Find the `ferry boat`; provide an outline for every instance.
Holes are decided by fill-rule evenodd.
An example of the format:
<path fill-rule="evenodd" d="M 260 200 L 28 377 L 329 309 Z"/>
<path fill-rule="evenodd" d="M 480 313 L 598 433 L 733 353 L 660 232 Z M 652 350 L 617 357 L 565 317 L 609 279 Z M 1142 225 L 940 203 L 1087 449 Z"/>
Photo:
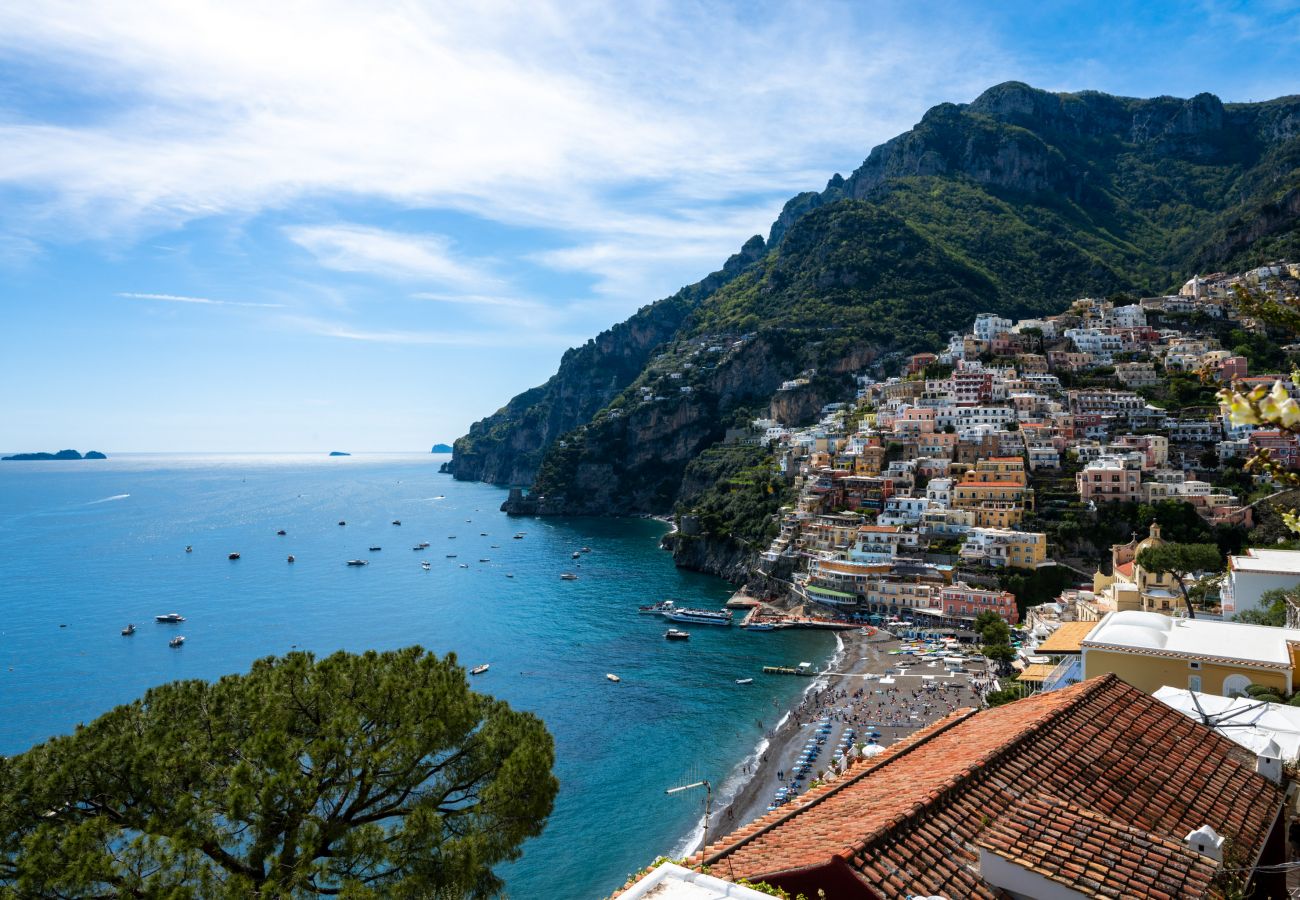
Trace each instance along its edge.
<path fill-rule="evenodd" d="M 186 639 L 184 636 L 176 636 L 169 641 L 169 647 L 178 648 L 182 646 Z"/>
<path fill-rule="evenodd" d="M 129 623 L 126 627 L 121 630 L 121 635 L 126 636 L 130 636 L 134 634 L 136 629 L 134 623 Z"/>
<path fill-rule="evenodd" d="M 670 628 L 665 632 L 664 637 L 668 640 L 688 640 L 690 636 L 689 632 L 684 631 L 673 628 Z"/>
<path fill-rule="evenodd" d="M 350 567 L 358 567 L 367 565 L 369 561 L 358 559 L 355 559 L 347 561 L 346 565 Z"/>
<path fill-rule="evenodd" d="M 664 611 L 662 615 L 670 621 L 696 624 L 730 626 L 734 614 L 728 610 L 710 610 L 673 607 L 673 609 Z"/>
<path fill-rule="evenodd" d="M 155 616 L 155 621 L 159 623 L 177 623 L 184 622 L 185 618 L 181 614 L 173 612 L 171 613 Z"/>
<path fill-rule="evenodd" d="M 487 672 L 490 668 L 490 664 L 484 664 L 477 666 L 470 670 L 470 675 L 479 675 Z"/>

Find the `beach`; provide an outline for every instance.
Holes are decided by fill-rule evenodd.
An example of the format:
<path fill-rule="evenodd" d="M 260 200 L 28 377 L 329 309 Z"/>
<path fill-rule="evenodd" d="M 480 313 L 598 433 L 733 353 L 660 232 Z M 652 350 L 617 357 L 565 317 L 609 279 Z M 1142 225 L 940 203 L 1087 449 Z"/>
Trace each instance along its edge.
<path fill-rule="evenodd" d="M 884 630 L 868 635 L 855 631 L 838 633 L 842 645 L 823 673 L 814 679 L 795 706 L 785 713 L 752 755 L 723 783 L 717 807 L 709 817 L 707 837 L 711 842 L 766 813 L 777 791 L 783 788 L 800 793 L 833 764 L 847 729 L 852 729 L 851 743 L 867 743 L 876 734 L 874 742 L 886 748 L 956 709 L 980 705 L 984 668 L 975 664 L 975 672 L 949 673 L 939 664 L 890 653 L 899 649 L 902 642 Z M 811 771 L 796 782 L 795 765 L 807 744 L 824 739 Z M 693 839 L 697 849 L 701 835 L 698 829 Z"/>

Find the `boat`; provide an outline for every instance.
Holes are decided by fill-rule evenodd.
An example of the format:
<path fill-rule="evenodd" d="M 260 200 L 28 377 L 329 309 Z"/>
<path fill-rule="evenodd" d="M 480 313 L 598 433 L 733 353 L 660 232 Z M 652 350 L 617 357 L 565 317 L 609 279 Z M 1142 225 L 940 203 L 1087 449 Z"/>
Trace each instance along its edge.
<path fill-rule="evenodd" d="M 342 520 L 341 519 L 338 523 L 339 526 L 344 526 L 346 525 L 346 521 Z"/>
<path fill-rule="evenodd" d="M 661 614 L 676 607 L 673 600 L 665 600 L 653 605 L 642 605 L 638 607 L 639 614 Z"/>
<path fill-rule="evenodd" d="M 513 573 L 507 573 L 506 576 L 508 578 L 513 578 L 515 577 Z"/>
<path fill-rule="evenodd" d="M 422 569 L 427 570 L 431 568 L 430 562 L 426 561 L 422 561 L 421 564 Z"/>
<path fill-rule="evenodd" d="M 121 635 L 126 636 L 131 636 L 135 633 L 136 629 L 134 623 L 129 623 L 126 627 L 121 630 Z"/>
<path fill-rule="evenodd" d="M 690 634 L 687 632 L 679 630 L 674 628 L 670 628 L 665 632 L 664 637 L 668 640 L 686 640 L 690 638 Z"/>
<path fill-rule="evenodd" d="M 590 547 L 585 546 L 581 548 L 581 552 L 584 553 L 588 553 L 592 552 Z"/>
<path fill-rule="evenodd" d="M 240 559 L 240 552 L 232 552 L 228 554 L 228 560 L 236 560 Z"/>
<path fill-rule="evenodd" d="M 524 532 L 518 532 L 513 535 L 513 539 L 520 540 L 524 538 L 526 533 Z"/>
<path fill-rule="evenodd" d="M 450 535 L 449 534 L 448 539 L 456 539 L 457 536 L 455 535 Z"/>
<path fill-rule="evenodd" d="M 379 546 L 369 546 L 369 552 L 380 552 L 383 548 Z"/>
<path fill-rule="evenodd" d="M 275 533 L 279 536 L 283 536 L 287 535 L 287 531 L 283 529 L 280 529 Z"/>
<path fill-rule="evenodd" d="M 358 567 L 367 565 L 369 561 L 359 559 L 347 560 L 346 565 L 350 567 Z"/>
<path fill-rule="evenodd" d="M 192 553 L 193 551 L 192 545 L 187 545 L 185 549 L 186 554 L 187 553 Z"/>
<path fill-rule="evenodd" d="M 488 536 L 488 533 L 484 532 L 482 532 L 481 531 L 480 536 Z"/>
<path fill-rule="evenodd" d="M 185 618 L 181 614 L 173 612 L 171 613 L 155 616 L 155 621 L 159 623 L 177 623 L 184 622 Z"/>
<path fill-rule="evenodd" d="M 491 559 L 487 558 L 480 558 L 479 561 L 481 563 L 489 563 Z"/>
<path fill-rule="evenodd" d="M 392 525 L 396 526 L 400 526 L 402 524 L 400 520 L 392 520 Z"/>
<path fill-rule="evenodd" d="M 446 554 L 445 558 L 457 558 L 458 554 L 452 553 L 450 554 Z"/>
<path fill-rule="evenodd" d="M 182 646 L 186 639 L 184 636 L 179 636 L 179 635 L 172 638 L 168 643 L 169 647 L 178 648 Z"/>
<path fill-rule="evenodd" d="M 576 551 L 572 553 L 571 558 L 573 559 L 577 559 L 581 557 L 581 553 L 577 551 Z"/>
<path fill-rule="evenodd" d="M 709 610 L 673 607 L 675 608 L 663 611 L 661 614 L 670 621 L 697 624 L 728 626 L 732 623 L 733 613 L 728 610 Z"/>
<path fill-rule="evenodd" d="M 429 542 L 421 542 L 411 548 L 415 551 L 418 551 L 423 549 L 427 549 L 430 545 Z"/>
<path fill-rule="evenodd" d="M 466 564 L 459 564 L 459 567 L 464 569 L 468 569 L 470 565 Z"/>
<path fill-rule="evenodd" d="M 615 674 L 611 673 L 607 673 L 605 677 L 610 681 L 616 683 L 621 681 L 620 677 Z"/>
<path fill-rule="evenodd" d="M 734 680 L 737 685 L 747 685 L 753 683 L 753 678 L 742 678 Z"/>
<path fill-rule="evenodd" d="M 578 576 L 573 573 L 566 572 L 559 575 L 560 579 L 568 581 L 577 580 Z"/>
<path fill-rule="evenodd" d="M 287 562 L 290 563 L 295 563 L 295 558 L 293 554 L 287 556 Z"/>
<path fill-rule="evenodd" d="M 484 664 L 477 666 L 470 670 L 470 675 L 479 675 L 487 672 L 490 668 L 490 664 Z"/>
<path fill-rule="evenodd" d="M 750 631 L 770 631 L 776 628 L 775 624 L 768 622 L 756 622 L 743 626 Z"/>

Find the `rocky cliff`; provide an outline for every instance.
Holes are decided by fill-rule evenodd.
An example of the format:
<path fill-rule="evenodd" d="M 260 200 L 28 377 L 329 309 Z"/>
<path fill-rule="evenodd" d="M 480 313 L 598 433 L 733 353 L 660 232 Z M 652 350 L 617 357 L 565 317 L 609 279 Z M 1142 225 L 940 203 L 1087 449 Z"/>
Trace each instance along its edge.
<path fill-rule="evenodd" d="M 450 469 L 457 477 L 533 485 L 537 512 L 552 513 L 666 512 L 691 505 L 682 481 L 688 465 L 723 440 L 729 426 L 769 411 L 786 422 L 805 421 L 839 390 L 836 380 L 880 357 L 935 346 L 982 311 L 1019 315 L 1053 311 L 1076 296 L 1168 291 L 1191 272 L 1246 265 L 1300 252 L 1300 97 L 1255 104 L 1225 104 L 1215 97 L 1134 99 L 1096 93 L 1054 94 L 1013 82 L 991 88 L 970 104 L 942 104 L 928 111 L 913 129 L 875 148 L 850 177 L 833 176 L 823 191 L 801 193 L 786 204 L 765 241 L 755 236 L 719 272 L 648 308 L 565 356 L 555 377 L 519 396 L 457 441 Z M 678 541 L 679 560 L 711 570 L 732 570 L 714 536 L 705 549 Z M 778 392 L 783 381 L 810 375 L 810 388 Z"/>

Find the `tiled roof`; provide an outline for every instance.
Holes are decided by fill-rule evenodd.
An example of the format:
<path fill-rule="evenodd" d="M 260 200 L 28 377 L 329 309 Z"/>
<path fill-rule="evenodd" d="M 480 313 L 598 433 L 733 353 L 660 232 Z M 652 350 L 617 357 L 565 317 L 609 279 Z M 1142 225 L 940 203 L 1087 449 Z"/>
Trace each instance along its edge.
<path fill-rule="evenodd" d="M 1192 898 L 1208 896 L 1216 871 L 1216 864 L 1187 847 L 1184 842 L 1152 834 L 1079 807 L 1055 797 L 1035 793 L 1025 798 L 978 837 L 974 843 L 1008 860 L 1088 896 L 1123 898 Z"/>
<path fill-rule="evenodd" d="M 1284 800 L 1280 788 L 1254 771 L 1253 758 L 1235 744 L 1109 674 L 1069 687 L 980 712 L 960 710 L 856 768 L 844 780 L 806 792 L 795 808 L 772 812 L 708 847 L 693 859 L 732 879 L 770 880 L 781 874 L 843 860 L 874 893 L 891 898 L 913 894 L 994 898 L 999 893 L 978 877 L 976 839 L 1031 793 L 1046 793 L 1158 837 L 1175 840 L 1207 823 L 1232 840 L 1245 859 L 1256 859 Z"/>

